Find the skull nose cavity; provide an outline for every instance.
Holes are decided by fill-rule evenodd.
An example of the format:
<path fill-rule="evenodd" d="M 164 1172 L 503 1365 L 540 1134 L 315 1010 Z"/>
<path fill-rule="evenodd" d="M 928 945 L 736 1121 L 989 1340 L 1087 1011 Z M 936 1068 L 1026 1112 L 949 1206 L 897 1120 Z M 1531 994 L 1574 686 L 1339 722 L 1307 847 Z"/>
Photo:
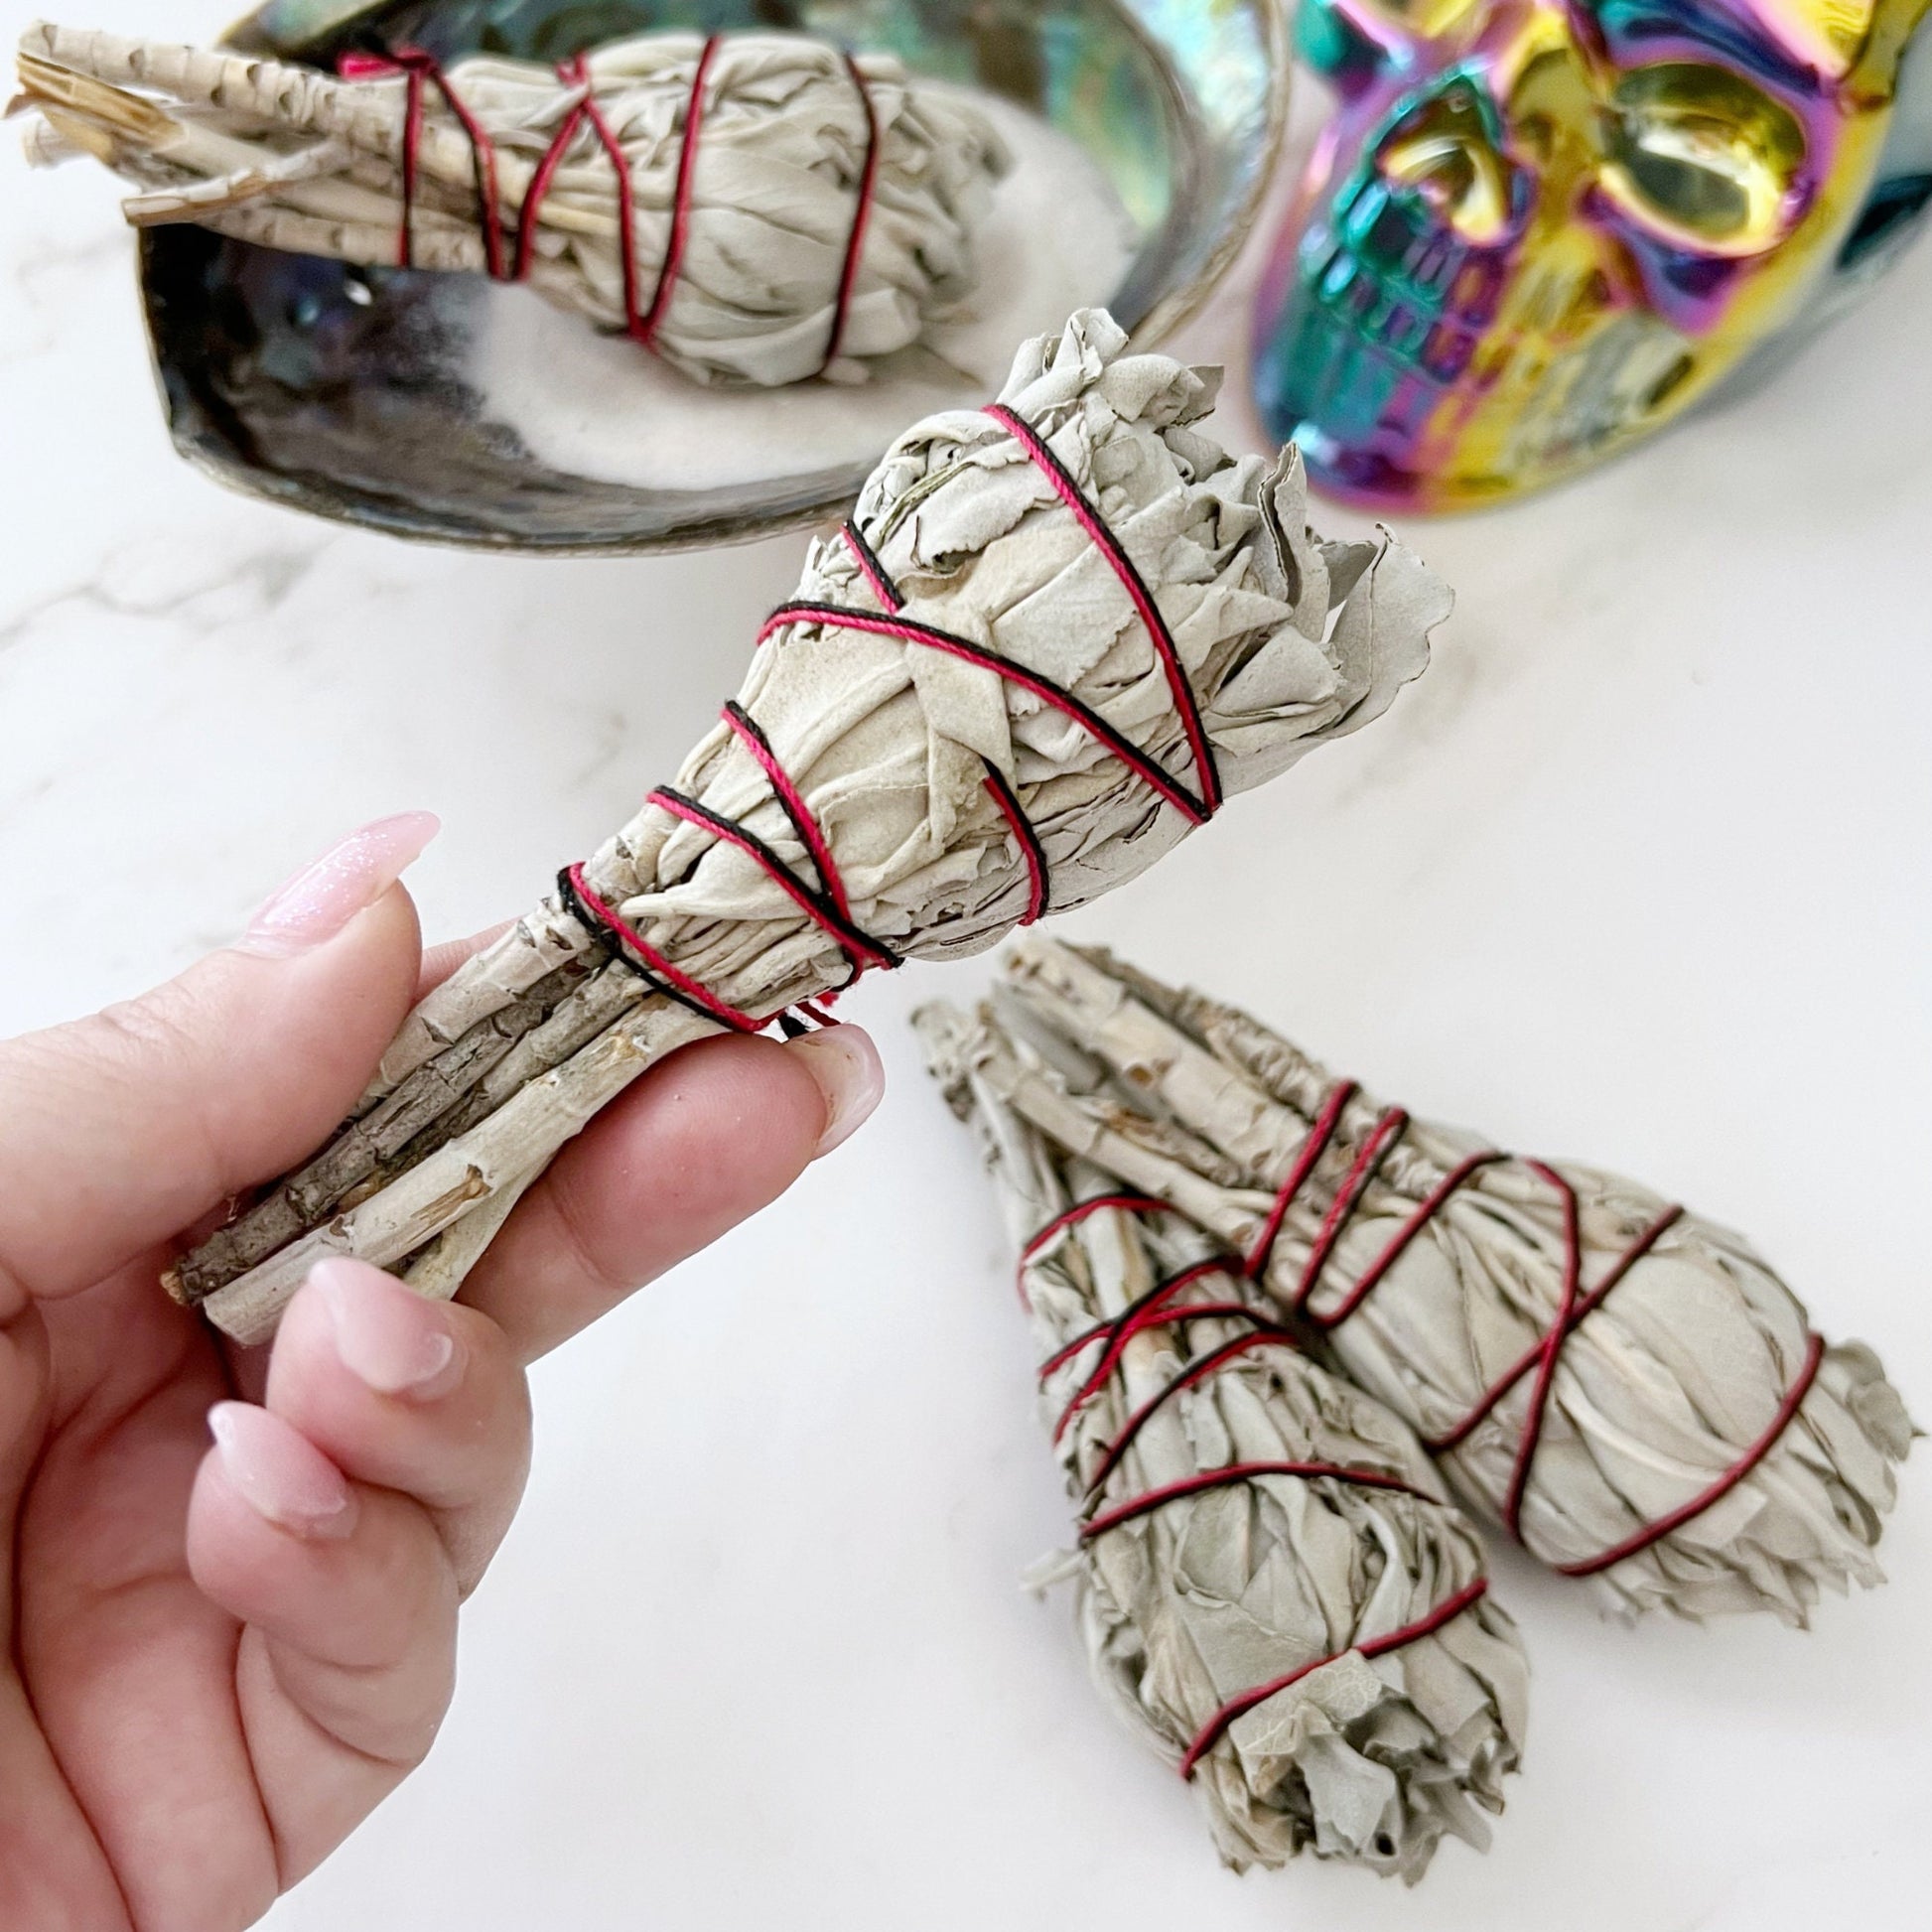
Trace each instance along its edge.
<path fill-rule="evenodd" d="M 1391 186 L 1411 189 L 1419 193 L 1440 220 L 1473 245 L 1490 245 L 1505 237 L 1511 223 L 1507 180 L 1498 156 L 1457 142 L 1420 137 L 1391 144 L 1378 159 L 1379 170 Z"/>

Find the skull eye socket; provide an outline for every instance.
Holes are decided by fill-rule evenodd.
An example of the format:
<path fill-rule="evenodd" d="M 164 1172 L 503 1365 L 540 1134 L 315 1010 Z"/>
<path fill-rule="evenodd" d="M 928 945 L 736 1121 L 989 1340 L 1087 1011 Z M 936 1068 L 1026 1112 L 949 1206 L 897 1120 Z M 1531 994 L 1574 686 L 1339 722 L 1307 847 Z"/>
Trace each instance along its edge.
<path fill-rule="evenodd" d="M 1804 130 L 1791 111 L 1726 69 L 1694 64 L 1666 63 L 1634 70 L 1619 77 L 1610 99 L 1609 161 L 1602 178 L 1604 189 L 1627 212 L 1669 240 L 1700 253 L 1740 256 L 1759 252 L 1779 239 L 1787 223 L 1790 197 L 1803 169 L 1806 150 Z"/>

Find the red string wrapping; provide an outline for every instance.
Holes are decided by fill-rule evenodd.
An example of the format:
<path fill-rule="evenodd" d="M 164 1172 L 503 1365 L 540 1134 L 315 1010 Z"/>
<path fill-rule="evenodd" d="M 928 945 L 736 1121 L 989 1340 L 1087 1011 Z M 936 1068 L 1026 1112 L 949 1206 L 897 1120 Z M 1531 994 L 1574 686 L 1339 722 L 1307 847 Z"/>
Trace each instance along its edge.
<path fill-rule="evenodd" d="M 1029 875 L 1029 894 L 1027 909 L 1015 923 L 1023 927 L 1036 922 L 1048 908 L 1048 879 L 1046 858 L 1038 837 L 1005 774 L 989 760 L 983 783 L 1016 837 Z"/>
<path fill-rule="evenodd" d="M 398 233 L 397 266 L 407 269 L 413 265 L 413 215 L 424 116 L 424 81 L 433 81 L 470 141 L 480 207 L 487 272 L 493 279 L 505 279 L 503 235 L 498 197 L 495 150 L 486 132 L 450 83 L 435 58 L 419 48 L 404 47 L 389 55 L 354 52 L 345 53 L 338 62 L 338 73 L 348 79 L 401 76 L 405 79 L 405 113 L 401 160 L 402 209 Z"/>
<path fill-rule="evenodd" d="M 1143 577 L 1120 542 L 1046 442 L 1022 418 L 1002 404 L 990 405 L 984 413 L 1003 425 L 1047 480 L 1100 552 L 1130 597 L 1162 665 L 1194 761 L 1199 797 L 1190 801 L 1202 822 L 1223 803 L 1220 777 L 1195 697 L 1171 632 Z"/>
<path fill-rule="evenodd" d="M 898 957 L 882 943 L 869 938 L 854 926 L 848 898 L 832 850 L 801 792 L 780 763 L 763 730 L 735 699 L 723 707 L 724 720 L 765 773 L 797 837 L 810 854 L 819 874 L 822 888 L 843 923 L 854 947 L 868 964 L 890 969 L 899 965 Z"/>
<path fill-rule="evenodd" d="M 506 258 L 495 146 L 486 131 L 458 93 L 434 57 L 419 48 L 407 47 L 388 54 L 345 52 L 337 63 L 340 75 L 350 79 L 403 76 L 406 85 L 397 265 L 405 269 L 413 266 L 413 219 L 424 119 L 424 81 L 433 82 L 468 137 L 472 149 L 487 274 L 498 281 L 525 281 L 530 270 L 537 214 L 568 146 L 586 112 L 594 112 L 587 68 L 581 55 L 559 65 L 557 72 L 566 85 L 582 85 L 584 94 L 566 113 L 534 174 L 519 208 L 514 251 Z M 627 173 L 621 186 L 621 198 L 628 198 Z"/>
<path fill-rule="evenodd" d="M 1522 1515 L 1564 1346 L 1583 1322 L 1684 1214 L 1672 1204 L 1636 1236 L 1587 1293 L 1582 1287 L 1583 1247 L 1577 1191 L 1557 1171 L 1538 1160 L 1521 1163 L 1556 1192 L 1562 1216 L 1565 1259 L 1558 1309 L 1548 1328 L 1455 1424 L 1423 1445 L 1437 1455 L 1455 1450 L 1526 1377 L 1534 1376 L 1500 1513 L 1511 1536 L 1523 1543 Z M 1343 1175 L 1288 1302 L 1292 1311 L 1318 1330 L 1332 1331 L 1351 1317 L 1412 1243 L 1473 1174 L 1510 1157 L 1494 1149 L 1467 1156 L 1441 1179 L 1332 1308 L 1317 1312 L 1310 1306 L 1328 1261 L 1381 1166 L 1410 1124 L 1407 1113 L 1393 1108 L 1379 1118 Z M 1804 1363 L 1766 1433 L 1714 1483 L 1691 1500 L 1591 1558 L 1554 1567 L 1567 1576 L 1593 1575 L 1650 1547 L 1720 1501 L 1758 1465 L 1797 1414 L 1822 1361 L 1823 1343 L 1811 1334 Z M 1243 1266 L 1250 1280 L 1264 1275 L 1284 1221 L 1337 1136 L 1344 1107 L 1358 1089 L 1342 1080 L 1323 1099 Z"/>
<path fill-rule="evenodd" d="M 584 58 L 580 55 L 558 65 L 556 71 L 563 84 L 582 88 L 579 97 L 564 114 L 531 179 L 518 211 L 516 249 L 509 279 L 518 283 L 527 279 L 531 268 L 539 210 L 566 152 L 588 110 L 591 85 Z"/>
<path fill-rule="evenodd" d="M 1475 1173 L 1509 1158 L 1499 1151 L 1491 1150 L 1470 1155 L 1457 1164 L 1413 1212 L 1380 1255 L 1356 1281 L 1345 1297 L 1323 1319 L 1330 1328 L 1348 1318 L 1457 1190 Z M 1308 1293 L 1312 1293 L 1313 1282 L 1310 1280 Z"/>
<path fill-rule="evenodd" d="M 725 1003 L 650 944 L 595 892 L 581 863 L 567 868 L 558 879 L 559 895 L 588 929 L 600 933 L 671 997 L 736 1033 L 761 1032 L 777 1015 L 757 1019 Z"/>
<path fill-rule="evenodd" d="M 1682 1217 L 1682 1207 L 1672 1206 L 1664 1212 L 1620 1255 L 1594 1289 L 1578 1301 L 1562 1324 L 1567 1331 L 1573 1330 L 1610 1293 L 1637 1260 L 1650 1251 L 1658 1238 Z M 1547 1344 L 1540 1338 L 1500 1377 L 1457 1425 L 1439 1437 L 1425 1440 L 1425 1446 L 1434 1453 L 1442 1453 L 1459 1445 L 1538 1362 Z"/>
<path fill-rule="evenodd" d="M 1302 1278 L 1292 1304 L 1298 1313 L 1306 1313 L 1308 1302 L 1344 1229 L 1388 1154 L 1407 1126 L 1408 1116 L 1399 1109 L 1391 1109 L 1380 1118 L 1355 1159 L 1331 1204 L 1309 1255 Z M 1324 1319 L 1319 1325 L 1330 1326 L 1334 1323 Z"/>
<path fill-rule="evenodd" d="M 1263 1346 L 1294 1346 L 1286 1331 L 1266 1325 L 1258 1318 L 1249 1331 L 1224 1342 L 1192 1361 L 1173 1379 L 1135 1411 L 1108 1445 L 1096 1467 L 1089 1483 L 1089 1500 L 1102 1490 L 1132 1445 L 1155 1415 L 1182 1390 L 1208 1378 L 1228 1362 Z"/>
<path fill-rule="evenodd" d="M 1110 1530 L 1178 1499 L 1270 1475 L 1344 1479 L 1358 1486 L 1382 1488 L 1432 1502 L 1438 1500 L 1403 1479 L 1374 1470 L 1349 1468 L 1320 1462 L 1290 1460 L 1255 1460 L 1207 1470 L 1146 1492 L 1090 1518 L 1080 1525 L 1078 1534 L 1083 1541 L 1095 1539 Z"/>
<path fill-rule="evenodd" d="M 852 555 L 862 575 L 886 612 L 896 614 L 903 608 L 902 596 L 854 520 L 848 519 L 841 527 L 840 536 Z"/>
<path fill-rule="evenodd" d="M 1242 1716 L 1317 1670 L 1351 1653 L 1370 1660 L 1434 1634 L 1481 1599 L 1488 1589 L 1487 1578 L 1479 1577 L 1422 1617 L 1385 1635 L 1357 1640 L 1349 1649 L 1311 1661 L 1278 1678 L 1238 1696 L 1221 1707 L 1196 1735 L 1181 1759 L 1180 1770 L 1183 1778 L 1190 1778 L 1201 1757 L 1217 1742 L 1231 1725 Z"/>
<path fill-rule="evenodd" d="M 594 83 L 582 53 L 557 66 L 560 81 L 583 90 L 559 124 L 528 186 L 518 211 L 514 250 L 506 252 L 494 143 L 431 55 L 411 46 L 387 54 L 347 52 L 339 59 L 338 73 L 348 79 L 403 76 L 406 90 L 401 162 L 401 214 L 396 265 L 413 267 L 413 222 L 424 121 L 424 82 L 434 83 L 470 141 L 488 276 L 509 283 L 526 280 L 532 266 L 537 216 L 574 135 L 588 117 L 614 168 L 620 219 L 620 262 L 626 333 L 643 347 L 652 348 L 675 290 L 689 237 L 699 137 L 705 114 L 705 89 L 720 37 L 712 36 L 703 45 L 687 101 L 666 246 L 649 303 L 639 310 L 633 185 L 621 141 L 595 97 Z M 867 124 L 865 151 L 834 301 L 832 322 L 820 374 L 841 351 L 876 195 L 881 137 L 877 111 L 863 74 L 850 54 L 843 56 Z"/>
<path fill-rule="evenodd" d="M 866 124 L 866 146 L 854 210 L 843 256 L 831 328 L 819 374 L 835 361 L 842 347 L 865 239 L 875 202 L 880 140 L 878 117 L 867 83 L 855 60 L 849 53 L 844 56 L 845 66 L 854 85 Z"/>
<path fill-rule="evenodd" d="M 1294 1345 L 1288 1331 L 1242 1301 L 1178 1304 L 1174 1299 L 1204 1280 L 1240 1278 L 1226 1260 L 1210 1258 L 1162 1281 L 1122 1311 L 1076 1335 L 1048 1357 L 1039 1372 L 1042 1384 L 1096 1343 L 1102 1344 L 1101 1358 L 1065 1403 L 1052 1436 L 1057 1445 L 1078 1415 L 1122 1369 L 1127 1346 L 1138 1332 L 1209 1318 L 1244 1321 L 1250 1331 L 1223 1342 L 1188 1364 L 1137 1409 L 1102 1450 L 1086 1489 L 1086 1505 L 1078 1536 L 1086 1543 L 1180 1499 L 1273 1476 L 1332 1480 L 1402 1493 L 1439 1507 L 1441 1501 L 1386 1470 L 1298 1460 L 1254 1460 L 1197 1472 L 1101 1509 L 1098 1499 L 1135 1437 L 1159 1408 L 1184 1388 L 1200 1383 L 1236 1357 L 1260 1345 Z M 1432 1634 L 1478 1601 L 1486 1591 L 1487 1580 L 1480 1576 L 1424 1616 L 1394 1631 L 1366 1639 L 1235 1696 L 1218 1709 L 1187 1745 L 1178 1769 L 1190 1779 L 1199 1761 L 1239 1717 L 1328 1663 L 1351 1653 L 1373 1658 Z M 1057 1214 L 1033 1236 L 1022 1250 L 1022 1299 L 1026 1266 L 1062 1232 L 1104 1208 L 1144 1213 L 1166 1211 L 1164 1204 L 1139 1194 L 1106 1194 L 1081 1201 Z"/>
<path fill-rule="evenodd" d="M 1041 674 L 1030 670 L 996 652 L 935 626 L 898 615 L 881 617 L 841 606 L 801 601 L 783 605 L 766 621 L 756 641 L 761 644 L 777 632 L 804 621 L 896 637 L 943 652 L 990 670 L 1081 725 L 1139 777 L 1195 825 L 1205 822 L 1203 810 L 1180 783 L 1081 700 Z"/>
<path fill-rule="evenodd" d="M 773 612 L 757 634 L 759 646 L 802 623 L 889 636 L 944 652 L 988 669 L 1078 724 L 1193 825 L 1214 809 L 1070 691 L 985 646 L 904 615 L 904 598 L 856 522 L 848 520 L 839 533 L 881 612 L 816 601 L 793 601 Z M 856 926 L 833 851 L 798 785 L 783 768 L 760 726 L 734 702 L 725 706 L 725 722 L 760 767 L 817 873 L 816 887 L 805 882 L 758 835 L 668 788 L 653 790 L 646 802 L 707 830 L 755 860 L 779 889 L 838 945 L 849 965 L 848 986 L 870 967 L 896 968 L 899 956 Z M 1167 630 L 1137 573 L 1096 512 L 1031 428 L 1010 411 L 997 407 L 992 412 L 1047 472 L 1074 514 L 1134 591 L 1158 655 L 1167 667 L 1207 797 L 1218 803 L 1220 794 L 1196 704 Z M 584 924 L 603 935 L 612 952 L 676 999 L 739 1032 L 757 1032 L 780 1016 L 758 1019 L 724 1001 L 678 970 L 587 886 L 581 865 L 560 875 L 559 892 Z M 984 786 L 1013 834 L 1028 878 L 1028 902 L 1017 924 L 1032 924 L 1049 907 L 1050 886 L 1045 851 L 1008 776 L 987 759 Z"/>
<path fill-rule="evenodd" d="M 1147 1196 L 1125 1193 L 1110 1193 L 1088 1198 L 1061 1212 L 1039 1229 L 1022 1249 L 1016 1277 L 1016 1285 L 1022 1305 L 1031 1311 L 1032 1304 L 1026 1285 L 1026 1275 L 1029 1264 L 1058 1235 L 1096 1212 L 1108 1207 L 1119 1207 L 1133 1211 L 1163 1211 L 1164 1203 Z"/>
<path fill-rule="evenodd" d="M 860 930 L 824 893 L 816 893 L 803 885 L 770 847 L 740 824 L 668 787 L 657 787 L 646 800 L 685 822 L 710 830 L 717 838 L 752 857 L 803 911 L 836 939 L 845 953 L 854 978 L 868 965 L 891 969 L 900 964 L 897 955 Z"/>
<path fill-rule="evenodd" d="M 1063 1408 L 1051 1437 L 1056 1447 L 1078 1415 L 1112 1377 L 1134 1335 L 1152 1327 L 1175 1325 L 1211 1313 L 1231 1313 L 1286 1341 L 1290 1339 L 1286 1330 L 1240 1304 L 1171 1306 L 1174 1298 L 1198 1281 L 1226 1272 L 1223 1263 L 1212 1258 L 1174 1275 L 1153 1289 L 1119 1316 L 1074 1341 L 1041 1368 L 1042 1377 L 1049 1375 L 1103 1334 L 1106 1342 L 1098 1363 Z"/>
<path fill-rule="evenodd" d="M 704 112 L 704 89 L 718 42 L 715 36 L 706 40 L 695 72 L 686 110 L 667 244 L 648 310 L 639 318 L 635 310 L 635 272 L 632 204 L 628 166 L 619 142 L 593 101 L 590 111 L 618 175 L 623 241 L 623 282 L 627 330 L 643 346 L 652 347 L 678 278 L 688 236 L 699 138 Z"/>
<path fill-rule="evenodd" d="M 1746 1453 L 1706 1490 L 1608 1550 L 1580 1562 L 1558 1567 L 1561 1574 L 1574 1577 L 1591 1576 L 1640 1552 L 1715 1505 L 1735 1486 L 1760 1462 L 1794 1420 L 1814 1382 L 1822 1360 L 1825 1345 L 1821 1335 L 1809 1334 L 1805 1361 L 1767 1429 Z"/>
<path fill-rule="evenodd" d="M 1264 1274 L 1287 1212 L 1304 1187 L 1336 1131 L 1344 1105 L 1356 1090 L 1352 1082 L 1342 1082 L 1334 1088 L 1323 1103 L 1244 1262 L 1244 1271 L 1250 1279 L 1258 1279 Z"/>
<path fill-rule="evenodd" d="M 1006 774 L 990 759 L 984 759 L 986 774 L 982 783 L 1014 835 L 1029 876 L 1028 908 L 1016 923 L 1023 926 L 1034 924 L 1047 909 L 1048 893 L 1047 864 L 1042 846 Z M 888 614 L 896 614 L 903 608 L 903 599 L 855 522 L 848 520 L 839 532 L 866 581 Z"/>

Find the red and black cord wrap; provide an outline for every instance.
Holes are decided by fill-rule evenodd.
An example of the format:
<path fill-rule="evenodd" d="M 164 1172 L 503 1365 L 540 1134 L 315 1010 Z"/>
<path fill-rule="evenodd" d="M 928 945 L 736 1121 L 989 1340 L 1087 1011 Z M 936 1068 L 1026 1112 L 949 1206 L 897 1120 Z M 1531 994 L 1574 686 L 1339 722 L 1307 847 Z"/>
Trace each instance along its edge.
<path fill-rule="evenodd" d="M 1073 1336 L 1040 1366 L 1042 1386 L 1098 1349 L 1075 1382 L 1054 1427 L 1053 1440 L 1059 1446 L 1078 1418 L 1123 1371 L 1127 1349 L 1136 1336 L 1157 1328 L 1184 1328 L 1198 1319 L 1239 1323 L 1240 1331 L 1190 1359 L 1152 1396 L 1132 1410 L 1091 1461 L 1078 1534 L 1087 1543 L 1176 1502 L 1220 1488 L 1278 1477 L 1330 1481 L 1406 1494 L 1437 1508 L 1442 1500 L 1388 1470 L 1306 1460 L 1249 1460 L 1210 1469 L 1121 1499 L 1107 1500 L 1107 1488 L 1136 1438 L 1159 1411 L 1184 1389 L 1201 1385 L 1236 1360 L 1266 1347 L 1296 1347 L 1294 1332 L 1238 1295 L 1244 1278 L 1237 1263 L 1220 1256 L 1194 1264 L 1161 1281 L 1122 1311 Z M 1487 1579 L 1480 1574 L 1415 1621 L 1302 1665 L 1226 1700 L 1199 1728 L 1183 1752 L 1179 1768 L 1185 1779 L 1239 1717 L 1321 1667 L 1351 1653 L 1373 1659 L 1441 1630 L 1486 1594 Z M 1168 1212 L 1163 1203 L 1146 1196 L 1113 1192 L 1080 1200 L 1048 1221 L 1024 1247 L 1019 1272 L 1022 1301 L 1031 1306 L 1025 1276 L 1064 1233 L 1108 1209 L 1136 1215 Z M 1235 1290 L 1204 1300 L 1182 1299 L 1204 1283 Z"/>
<path fill-rule="evenodd" d="M 1558 1309 L 1547 1330 L 1506 1369 L 1455 1424 L 1424 1442 L 1434 1455 L 1453 1452 L 1526 1377 L 1532 1383 L 1500 1514 L 1510 1535 L 1524 1545 L 1523 1510 L 1563 1349 L 1579 1328 L 1684 1214 L 1677 1204 L 1665 1208 L 1619 1252 L 1603 1275 L 1586 1291 L 1580 1206 L 1574 1185 L 1545 1162 L 1525 1158 L 1518 1165 L 1553 1189 L 1562 1215 L 1565 1261 Z M 1275 1292 L 1295 1316 L 1320 1332 L 1333 1331 L 1355 1314 L 1408 1249 L 1474 1174 L 1514 1158 L 1496 1149 L 1469 1155 L 1449 1170 L 1404 1219 L 1388 1242 L 1332 1304 L 1318 1311 L 1311 1304 L 1343 1233 L 1381 1168 L 1410 1125 L 1407 1113 L 1397 1107 L 1381 1114 L 1355 1153 L 1333 1193 L 1294 1286 Z M 1750 1474 L 1792 1423 L 1815 1379 L 1825 1350 L 1821 1336 L 1808 1334 L 1804 1360 L 1765 1432 L 1715 1481 L 1681 1505 L 1587 1559 L 1551 1566 L 1567 1577 L 1593 1576 L 1649 1548 L 1719 1502 Z M 1326 1094 L 1242 1267 L 1253 1281 L 1264 1277 L 1287 1214 L 1308 1188 L 1324 1157 L 1337 1142 L 1345 1109 L 1358 1091 L 1353 1082 L 1340 1081 Z"/>
<path fill-rule="evenodd" d="M 1221 788 L 1199 708 L 1171 632 L 1143 579 L 1097 509 L 1036 432 L 1012 411 L 996 404 L 984 412 L 1012 436 L 1098 548 L 1131 600 L 1164 668 L 1194 762 L 1194 786 L 1157 762 L 1072 692 L 992 649 L 908 615 L 904 597 L 856 520 L 844 524 L 839 535 L 876 608 L 807 600 L 781 605 L 763 623 L 755 642 L 760 647 L 806 624 L 896 638 L 979 664 L 1076 722 L 1191 824 L 1203 823 L 1220 801 Z M 735 701 L 724 708 L 725 724 L 761 768 L 812 870 L 803 878 L 765 840 L 678 792 L 660 786 L 645 801 L 743 851 L 838 946 L 848 965 L 841 993 L 867 970 L 900 965 L 897 952 L 857 925 L 829 839 L 758 722 Z M 581 864 L 560 874 L 558 892 L 565 905 L 621 959 L 670 997 L 734 1032 L 755 1033 L 787 1016 L 749 1014 L 723 1000 L 650 944 L 594 887 Z M 983 786 L 1012 833 L 1027 880 L 1027 905 L 1015 922 L 1030 925 L 1049 907 L 1050 884 L 1045 850 L 1008 775 L 987 759 Z"/>
<path fill-rule="evenodd" d="M 667 241 L 648 302 L 641 303 L 633 187 L 621 140 L 598 101 L 594 76 L 581 52 L 556 66 L 559 81 L 577 91 L 538 163 L 517 211 L 514 246 L 506 244 L 495 148 L 487 132 L 451 83 L 435 56 L 410 45 L 385 53 L 354 51 L 341 56 L 337 69 L 344 79 L 404 78 L 405 112 L 400 159 L 402 204 L 395 265 L 413 267 L 413 231 L 427 84 L 436 88 L 471 144 L 487 275 L 496 281 L 521 282 L 530 274 L 538 213 L 572 142 L 587 119 L 613 166 L 620 216 L 620 255 L 625 332 L 642 346 L 653 349 L 684 262 L 692 215 L 699 142 L 708 106 L 707 88 L 721 37 L 706 39 L 696 64 L 684 114 Z M 865 146 L 820 373 L 838 356 L 843 345 L 876 197 L 881 130 L 871 90 L 850 54 L 841 57 L 864 115 Z"/>

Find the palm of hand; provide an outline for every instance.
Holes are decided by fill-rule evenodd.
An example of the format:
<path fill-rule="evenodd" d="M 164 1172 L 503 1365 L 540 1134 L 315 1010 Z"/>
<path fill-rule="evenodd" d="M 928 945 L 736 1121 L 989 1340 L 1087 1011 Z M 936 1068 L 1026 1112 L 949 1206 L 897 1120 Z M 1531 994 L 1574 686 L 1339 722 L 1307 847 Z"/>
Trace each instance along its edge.
<path fill-rule="evenodd" d="M 304 1763 L 284 1757 L 271 1780 L 259 1776 L 242 1711 L 242 1624 L 198 1586 L 191 1569 L 188 1508 L 207 1449 L 208 1408 L 237 1392 L 231 1366 L 211 1330 L 169 1303 L 157 1283 L 162 1254 L 148 1254 L 71 1298 L 26 1309 L 10 1326 L 0 1385 L 0 1439 L 9 1445 L 6 1473 L 19 1487 L 10 1671 L 0 1692 L 0 1758 L 27 1858 L 20 1896 L 24 1923 L 105 1928 L 203 1910 L 207 1924 L 249 1923 L 326 1847 L 304 1848 L 320 1797 L 332 1786 L 366 1786 L 367 1799 L 336 1828 L 338 1838 L 427 1744 L 438 1713 L 424 1709 L 420 1740 L 394 1736 L 358 1766 L 353 1759 L 374 1740 L 310 1729 Z"/>

